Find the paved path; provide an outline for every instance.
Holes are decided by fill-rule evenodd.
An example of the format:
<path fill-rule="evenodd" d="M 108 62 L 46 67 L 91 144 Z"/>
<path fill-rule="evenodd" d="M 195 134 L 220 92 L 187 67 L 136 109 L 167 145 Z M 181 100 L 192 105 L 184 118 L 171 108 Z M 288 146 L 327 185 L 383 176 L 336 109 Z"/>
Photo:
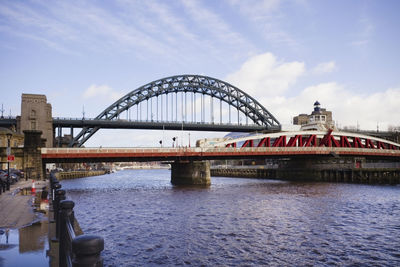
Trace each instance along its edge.
<path fill-rule="evenodd" d="M 30 195 L 23 195 L 19 193 L 20 190 L 27 187 L 31 188 L 32 180 L 25 181 L 23 178 L 19 182 L 11 186 L 9 191 L 2 192 L 0 196 L 0 228 L 20 228 L 24 226 L 29 225 L 33 222 L 39 219 L 39 215 L 34 213 L 32 205 L 34 196 Z M 36 181 L 35 186 L 37 190 L 47 185 L 47 181 Z"/>

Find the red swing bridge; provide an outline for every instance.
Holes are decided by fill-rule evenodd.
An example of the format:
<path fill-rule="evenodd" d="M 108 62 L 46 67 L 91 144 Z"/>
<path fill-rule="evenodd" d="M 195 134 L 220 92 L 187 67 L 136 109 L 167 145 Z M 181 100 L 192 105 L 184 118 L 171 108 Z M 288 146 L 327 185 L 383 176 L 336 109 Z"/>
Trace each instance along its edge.
<path fill-rule="evenodd" d="M 175 184 L 210 184 L 210 165 L 208 160 L 241 159 L 266 159 L 281 160 L 285 163 L 279 166 L 279 170 L 267 175 L 274 175 L 278 177 L 294 177 L 303 178 L 315 175 L 309 171 L 314 171 L 320 161 L 328 162 L 329 167 L 319 167 L 318 174 L 324 173 L 322 169 L 327 168 L 331 170 L 343 172 L 342 176 L 348 175 L 353 177 L 356 170 L 361 168 L 371 160 L 386 164 L 398 165 L 400 157 L 400 144 L 380 138 L 359 134 L 328 130 L 327 132 L 315 131 L 282 132 L 265 134 L 256 134 L 245 137 L 224 140 L 217 142 L 210 140 L 197 147 L 159 148 L 41 148 L 41 155 L 43 163 L 77 162 L 111 162 L 134 161 L 162 161 L 172 163 L 171 181 Z M 400 168 L 396 167 L 394 175 L 400 176 Z"/>
<path fill-rule="evenodd" d="M 304 148 L 311 147 L 340 148 L 351 148 L 352 151 L 356 151 L 356 149 L 374 149 L 376 153 L 379 150 L 400 150 L 400 144 L 383 139 L 365 135 L 345 132 L 335 131 L 335 132 L 331 129 L 327 131 L 329 132 L 315 131 L 280 132 L 278 133 L 255 135 L 250 137 L 237 138 L 239 139 L 223 141 L 217 146 L 225 145 L 225 147 L 239 147 L 243 148 L 248 147 L 300 147 Z"/>
<path fill-rule="evenodd" d="M 109 162 L 132 161 L 165 161 L 188 160 L 206 160 L 249 158 L 258 157 L 272 157 L 277 158 L 290 156 L 299 157 L 331 155 L 340 156 L 355 156 L 391 158 L 400 158 L 400 144 L 380 138 L 358 134 L 343 132 L 334 132 L 330 129 L 329 132 L 313 131 L 284 132 L 265 134 L 259 134 L 216 142 L 208 141 L 200 147 L 154 148 L 41 148 L 42 160 L 47 163 L 56 162 Z"/>

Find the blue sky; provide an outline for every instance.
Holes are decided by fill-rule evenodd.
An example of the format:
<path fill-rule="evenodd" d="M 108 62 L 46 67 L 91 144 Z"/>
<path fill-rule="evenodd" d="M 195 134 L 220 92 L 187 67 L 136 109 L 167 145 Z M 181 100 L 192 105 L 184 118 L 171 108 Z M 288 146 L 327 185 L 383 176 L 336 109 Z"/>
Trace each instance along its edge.
<path fill-rule="evenodd" d="M 53 116 L 81 117 L 83 105 L 87 117 L 94 117 L 121 96 L 153 80 L 177 74 L 201 74 L 225 80 L 254 96 L 284 124 L 289 124 L 294 115 L 311 112 L 313 102 L 318 99 L 324 107 L 333 111 L 334 118 L 340 126 L 358 125 L 363 129 L 385 129 L 390 125 L 399 125 L 400 87 L 399 17 L 400 1 L 319 1 L 295 0 L 247 1 L 231 0 L 209 1 L 130 1 L 126 0 L 108 1 L 9 1 L 1 0 L 0 5 L 0 102 L 4 104 L 5 114 L 20 114 L 20 99 L 22 93 L 46 94 L 49 102 L 53 105 Z M 159 132 L 130 131 L 116 131 L 125 141 L 115 140 L 114 133 L 109 130 L 97 134 L 88 144 L 95 146 L 106 143 L 112 146 L 152 145 Z M 192 133 L 192 138 L 219 135 L 215 133 Z"/>

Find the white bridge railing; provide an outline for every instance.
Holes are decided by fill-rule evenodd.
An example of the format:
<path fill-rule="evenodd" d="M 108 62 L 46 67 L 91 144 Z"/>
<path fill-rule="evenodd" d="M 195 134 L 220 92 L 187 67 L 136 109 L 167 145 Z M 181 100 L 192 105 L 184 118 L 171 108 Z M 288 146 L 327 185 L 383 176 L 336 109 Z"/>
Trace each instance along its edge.
<path fill-rule="evenodd" d="M 229 153 L 237 155 L 240 154 L 258 154 L 262 153 L 269 154 L 279 154 L 277 153 L 288 154 L 292 153 L 295 154 L 326 154 L 335 153 L 339 155 L 342 154 L 362 154 L 369 155 L 373 154 L 377 155 L 400 156 L 400 150 L 379 149 L 361 148 L 348 148 L 326 147 L 247 147 L 241 148 L 227 147 L 229 148 L 221 147 L 214 148 L 204 147 L 189 147 L 167 148 L 151 148 L 41 148 L 42 155 L 73 154 L 77 155 L 82 154 L 117 154 L 148 154 L 169 155 L 173 154 L 180 155 L 186 155 L 195 154 L 202 155 L 207 154 L 207 155 L 224 153 L 229 154 Z"/>

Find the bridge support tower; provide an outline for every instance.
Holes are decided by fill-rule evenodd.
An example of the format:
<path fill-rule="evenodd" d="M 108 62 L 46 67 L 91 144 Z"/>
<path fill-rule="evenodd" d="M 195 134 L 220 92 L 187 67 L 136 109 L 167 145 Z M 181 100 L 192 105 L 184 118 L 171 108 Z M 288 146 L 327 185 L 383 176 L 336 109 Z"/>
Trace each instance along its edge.
<path fill-rule="evenodd" d="M 171 174 L 171 183 L 174 185 L 200 185 L 207 186 L 211 184 L 210 171 L 210 165 L 209 161 L 176 161 L 172 163 Z"/>
<path fill-rule="evenodd" d="M 43 168 L 41 154 L 41 147 L 44 147 L 45 139 L 41 139 L 42 131 L 38 130 L 24 130 L 24 144 L 23 153 L 24 157 L 23 162 L 23 166 L 25 173 L 25 178 L 35 179 L 39 180 L 40 179 L 45 179 L 45 173 L 43 173 Z"/>

